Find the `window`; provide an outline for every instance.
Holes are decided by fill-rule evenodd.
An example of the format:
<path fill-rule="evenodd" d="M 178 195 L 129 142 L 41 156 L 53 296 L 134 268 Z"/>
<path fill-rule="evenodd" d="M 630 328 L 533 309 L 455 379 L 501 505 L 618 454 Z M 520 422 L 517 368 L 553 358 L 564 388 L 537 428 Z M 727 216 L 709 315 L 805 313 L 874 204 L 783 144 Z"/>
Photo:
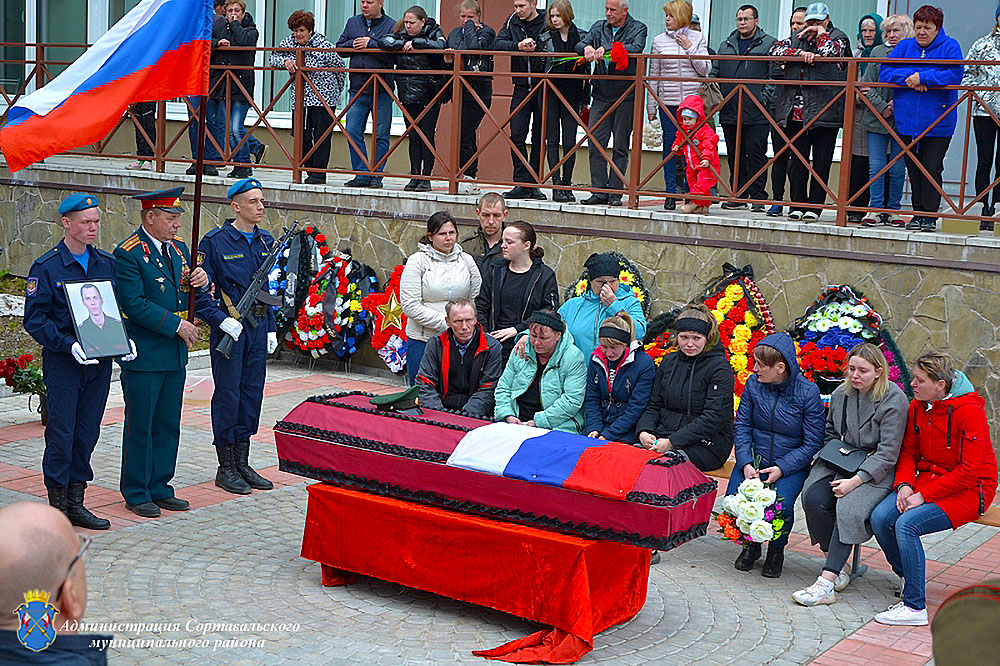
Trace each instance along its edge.
<path fill-rule="evenodd" d="M 68 43 L 87 44 L 88 4 L 87 0 L 37 0 L 37 41 L 43 43 Z M 45 61 L 56 61 L 64 64 L 46 65 L 52 77 L 56 76 L 85 51 L 84 47 L 51 47 L 45 50 Z"/>
<path fill-rule="evenodd" d="M 21 43 L 25 42 L 25 33 L 26 29 L 25 16 L 26 4 L 25 0 L 0 0 L 0 42 Z M 0 64 L 0 87 L 9 94 L 15 93 L 23 83 L 26 70 L 23 65 L 16 63 Z M 0 60 L 24 60 L 26 50 L 22 47 L 6 47 L 0 46 Z"/>
<path fill-rule="evenodd" d="M 109 29 L 138 4 L 139 0 L 109 0 L 109 10 L 108 15 L 109 19 L 108 26 Z"/>

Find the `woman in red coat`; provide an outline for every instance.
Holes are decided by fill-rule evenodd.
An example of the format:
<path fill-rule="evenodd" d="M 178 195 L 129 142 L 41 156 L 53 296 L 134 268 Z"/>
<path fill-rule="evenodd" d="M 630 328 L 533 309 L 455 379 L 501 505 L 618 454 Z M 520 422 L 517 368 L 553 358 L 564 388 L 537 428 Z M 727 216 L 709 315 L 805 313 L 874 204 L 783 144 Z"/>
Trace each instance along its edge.
<path fill-rule="evenodd" d="M 950 356 L 939 353 L 928 353 L 917 359 L 913 373 L 914 398 L 909 407 L 907 424 L 897 464 L 893 486 L 896 492 L 888 496 L 873 510 L 870 520 L 875 536 L 894 572 L 903 579 L 902 601 L 875 616 L 876 622 L 893 625 L 924 625 L 928 624 L 925 594 L 925 556 L 919 536 L 951 528 L 955 529 L 980 517 L 993 501 L 997 486 L 997 466 L 982 398 L 978 395 L 965 375 L 955 369 Z"/>

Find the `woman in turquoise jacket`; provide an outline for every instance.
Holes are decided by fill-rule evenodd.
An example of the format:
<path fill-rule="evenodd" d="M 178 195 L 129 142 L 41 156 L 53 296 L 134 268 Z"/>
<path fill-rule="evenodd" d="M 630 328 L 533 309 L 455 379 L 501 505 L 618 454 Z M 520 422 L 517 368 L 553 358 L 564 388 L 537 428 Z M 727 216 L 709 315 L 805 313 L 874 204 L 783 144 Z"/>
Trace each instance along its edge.
<path fill-rule="evenodd" d="M 529 321 L 530 342 L 523 357 L 513 353 L 497 384 L 495 395 L 495 420 L 575 433 L 579 433 L 584 421 L 582 409 L 586 391 L 587 367 L 584 355 L 574 343 L 573 337 L 557 313 L 549 309 L 535 311 Z"/>
<path fill-rule="evenodd" d="M 645 334 L 647 323 L 640 302 L 628 285 L 620 283 L 618 277 L 622 268 L 612 253 L 592 254 L 585 263 L 590 288 L 585 294 L 568 299 L 559 309 L 559 313 L 565 321 L 568 330 L 579 349 L 589 357 L 598 345 L 598 332 L 601 322 L 624 310 L 632 319 L 635 326 L 635 338 L 641 340 Z"/>

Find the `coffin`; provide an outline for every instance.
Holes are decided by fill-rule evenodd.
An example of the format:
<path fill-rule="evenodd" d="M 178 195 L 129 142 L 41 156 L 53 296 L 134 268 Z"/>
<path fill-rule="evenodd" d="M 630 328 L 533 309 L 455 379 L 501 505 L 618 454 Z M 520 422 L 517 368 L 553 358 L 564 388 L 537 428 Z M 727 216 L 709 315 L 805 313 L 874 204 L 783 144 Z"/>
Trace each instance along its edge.
<path fill-rule="evenodd" d="M 378 411 L 369 404 L 370 394 L 355 392 L 308 398 L 274 426 L 280 470 L 345 487 L 596 539 L 603 539 L 666 551 L 706 533 L 718 485 L 681 456 L 671 453 L 644 463 L 631 491 L 620 499 L 450 466 L 445 463 L 464 435 L 488 422 L 452 413 L 425 409 L 420 416 Z"/>

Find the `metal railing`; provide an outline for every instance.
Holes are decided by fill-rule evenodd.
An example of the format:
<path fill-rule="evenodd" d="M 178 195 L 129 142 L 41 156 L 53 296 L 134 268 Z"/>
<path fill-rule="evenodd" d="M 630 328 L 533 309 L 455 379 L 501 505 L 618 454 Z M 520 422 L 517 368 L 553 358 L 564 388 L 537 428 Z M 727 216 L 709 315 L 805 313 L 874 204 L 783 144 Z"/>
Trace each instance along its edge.
<path fill-rule="evenodd" d="M 267 135 L 288 164 L 266 164 L 266 168 L 290 171 L 291 181 L 300 184 L 309 159 L 322 141 L 330 137 L 362 94 L 386 95 L 402 112 L 406 130 L 392 140 L 387 153 L 376 159 L 372 135 L 363 170 L 309 167 L 308 171 L 347 175 L 367 175 L 447 181 L 449 194 L 457 194 L 465 170 L 489 148 L 498 144 L 520 160 L 532 179 L 526 182 L 503 179 L 478 179 L 478 184 L 497 187 L 520 186 L 593 192 L 627 197 L 627 206 L 638 207 L 641 198 L 685 198 L 685 194 L 670 194 L 652 183 L 670 158 L 663 158 L 651 169 L 643 167 L 643 129 L 647 94 L 666 112 L 667 106 L 655 93 L 655 82 L 715 82 L 734 85 L 720 105 L 709 111 L 704 123 L 713 122 L 727 102 L 736 102 L 738 119 L 748 104 L 759 111 L 779 141 L 764 164 L 742 184 L 718 174 L 718 196 L 698 197 L 715 202 L 736 199 L 750 204 L 789 205 L 789 201 L 743 198 L 752 184 L 786 153 L 825 189 L 828 202 L 817 204 L 801 202 L 802 207 L 834 211 L 838 225 L 845 225 L 850 212 L 895 214 L 903 211 L 854 205 L 857 197 L 899 160 L 909 157 L 941 196 L 948 209 L 941 214 L 958 219 L 985 219 L 971 212 L 1000 182 L 999 174 L 983 192 L 966 193 L 965 173 L 967 169 L 973 107 L 980 104 L 998 125 L 1000 120 L 985 104 L 980 92 L 999 88 L 947 87 L 958 91 L 958 100 L 942 113 L 925 132 L 907 143 L 860 91 L 893 85 L 859 81 L 860 63 L 906 62 L 894 59 L 817 58 L 816 62 L 841 66 L 845 80 L 824 81 L 654 77 L 647 74 L 648 62 L 654 59 L 687 59 L 687 56 L 629 55 L 637 64 L 634 76 L 501 71 L 493 72 L 463 71 L 462 64 L 467 56 L 512 57 L 511 52 L 451 51 L 453 62 L 436 70 L 330 69 L 322 71 L 364 72 L 370 77 L 342 109 L 324 99 L 312 75 L 319 70 L 305 67 L 305 49 L 293 48 L 297 70 L 265 100 L 257 102 L 240 81 L 236 72 L 248 70 L 288 74 L 283 67 L 212 65 L 212 70 L 222 71 L 208 93 L 225 97 L 224 135 L 206 137 L 222 158 L 209 164 L 256 167 L 233 161 L 247 138 L 234 145 L 230 140 L 229 121 L 232 99 L 246 98 L 256 118 L 246 132 Z M 534 96 L 541 96 L 541 116 L 546 120 L 553 104 L 568 108 L 578 126 L 578 137 L 571 151 L 563 152 L 558 162 L 545 168 L 548 125 L 543 119 L 536 153 L 540 156 L 538 170 L 518 150 L 507 131 L 515 114 L 532 104 Z M 962 147 L 962 174 L 957 198 L 944 190 L 915 156 L 914 146 L 952 111 L 966 116 L 958 137 Z M 111 152 L 109 145 L 123 127 L 134 126 L 152 148 L 155 171 L 163 172 L 167 163 L 193 163 L 192 159 L 169 156 L 178 141 L 187 136 L 189 125 L 198 118 L 190 102 L 184 99 L 189 118 L 168 136 L 166 101 L 157 103 L 155 140 L 147 134 L 130 108 L 107 137 L 69 154 L 138 158 L 135 153 Z M 854 118 L 861 107 L 870 109 L 900 150 L 877 175 L 853 192 L 850 188 Z M 750 85 L 836 87 L 837 91 L 814 117 L 791 135 L 751 91 Z M 818 174 L 795 142 L 840 101 L 845 102 L 837 192 Z M 549 183 L 569 158 L 585 146 L 600 153 L 623 184 L 620 190 Z M 627 84 L 624 92 L 600 119 L 591 118 L 589 126 L 556 85 L 561 80 L 585 77 L 596 85 L 616 81 Z M 7 111 L 27 90 L 31 82 L 37 89 L 52 79 L 51 67 L 68 63 L 46 59 L 46 48 L 85 45 L 0 43 L 0 47 L 24 48 L 35 56 L 21 60 L 0 60 L 0 64 L 24 67 L 24 80 L 12 91 L 0 88 L 5 109 L 0 114 L 0 127 L 6 120 Z M 610 151 L 594 140 L 594 128 L 623 104 L 632 104 L 632 126 L 629 162 L 625 174 L 612 162 Z M 437 176 L 386 172 L 389 159 L 407 138 L 426 141 L 439 166 Z M 530 77 L 531 93 L 514 109 L 491 108 L 476 91 L 475 81 L 487 76 L 497 83 L 506 79 Z M 433 77 L 440 85 L 432 100 L 414 117 L 406 111 L 390 81 L 392 75 Z M 332 123 L 307 153 L 294 137 L 302 137 L 305 125 L 304 91 L 315 91 Z M 484 113 L 475 154 L 462 164 L 458 153 L 463 104 L 477 103 Z M 418 126 L 419 121 L 449 94 L 450 110 L 439 115 L 438 126 L 449 132 L 450 148 L 448 155 Z M 271 121 L 276 107 L 290 88 L 294 90 L 290 137 L 280 132 Z M 698 56 L 703 60 L 756 60 L 774 64 L 803 61 L 797 57 Z M 733 172 L 738 175 L 743 149 L 743 124 L 737 122 L 735 144 L 726 150 L 735 154 Z M 563 58 L 577 54 L 517 53 L 514 58 Z M 272 52 L 290 49 L 231 47 L 236 50 L 261 52 L 268 61 Z M 922 65 L 938 64 L 961 65 L 967 61 L 914 61 Z M 378 125 L 378 104 L 372 104 L 373 128 Z M 353 139 L 344 131 L 349 150 L 359 148 Z M 358 50 L 312 49 L 357 55 Z M 684 133 L 676 118 L 667 113 L 679 133 Z M 980 66 L 1000 63 L 977 61 Z"/>

